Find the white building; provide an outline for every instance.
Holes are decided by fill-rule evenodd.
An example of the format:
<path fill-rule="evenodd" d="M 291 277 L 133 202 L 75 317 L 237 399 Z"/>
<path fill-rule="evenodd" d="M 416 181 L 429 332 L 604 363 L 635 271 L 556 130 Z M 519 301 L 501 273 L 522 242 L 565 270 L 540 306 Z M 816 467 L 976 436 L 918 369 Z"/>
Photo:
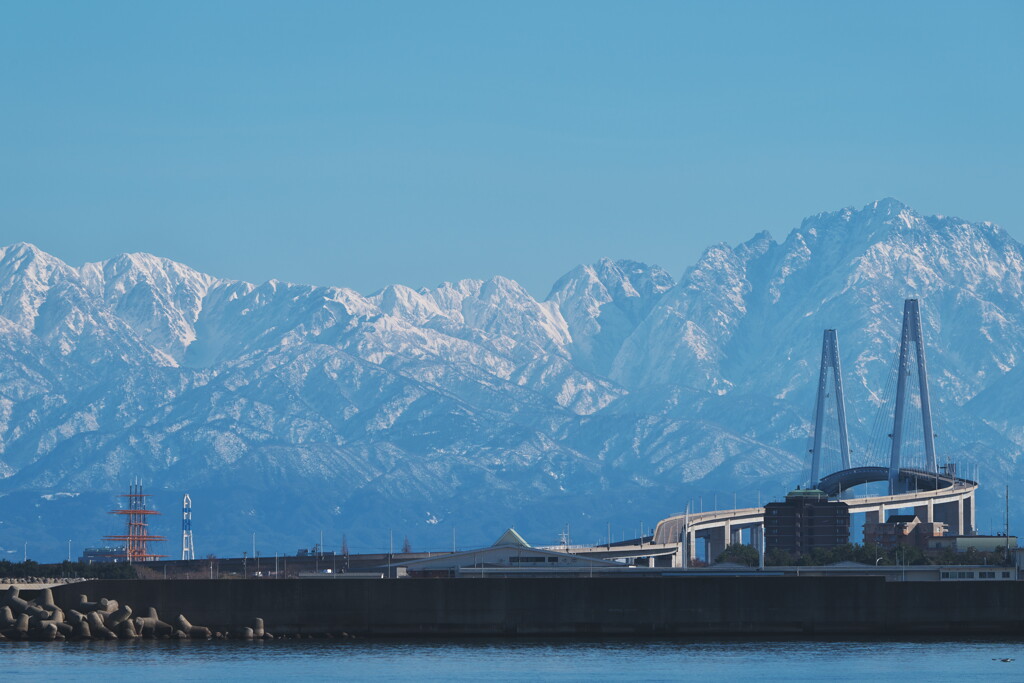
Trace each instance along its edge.
<path fill-rule="evenodd" d="M 397 576 L 430 577 L 445 577 L 465 575 L 480 575 L 481 571 L 472 570 L 529 570 L 530 575 L 545 570 L 559 572 L 597 568 L 624 568 L 623 564 L 606 560 L 594 559 L 551 550 L 533 548 L 511 527 L 503 533 L 492 546 L 475 550 L 452 553 L 410 561 L 398 567 Z"/>

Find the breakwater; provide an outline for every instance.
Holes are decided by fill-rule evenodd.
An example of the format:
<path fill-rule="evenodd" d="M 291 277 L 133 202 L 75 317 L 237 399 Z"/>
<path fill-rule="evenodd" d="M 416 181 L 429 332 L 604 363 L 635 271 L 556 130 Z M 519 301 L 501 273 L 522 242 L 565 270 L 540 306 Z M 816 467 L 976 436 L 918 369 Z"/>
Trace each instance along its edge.
<path fill-rule="evenodd" d="M 230 631 L 263 616 L 267 629 L 277 634 L 439 635 L 803 635 L 858 634 L 880 636 L 985 634 L 1024 635 L 1024 582 L 887 582 L 879 577 L 764 577 L 702 576 L 641 578 L 336 579 L 170 580 L 101 580 L 54 588 L 55 601 L 72 601 L 81 593 L 109 596 L 122 604 L 149 605 L 162 614 L 183 614 L 215 631 Z"/>
<path fill-rule="evenodd" d="M 87 594 L 78 594 L 76 601 L 68 605 L 69 594 L 65 591 L 59 605 L 50 587 L 25 592 L 16 586 L 10 586 L 0 596 L 0 641 L 66 641 L 175 638 L 180 640 L 217 638 L 224 639 L 231 637 L 245 640 L 274 638 L 271 634 L 265 631 L 262 619 L 254 619 L 251 626 L 236 627 L 233 632 L 216 633 L 205 627 L 192 624 L 187 617 L 179 613 L 172 623 L 162 620 L 156 609 L 150 605 L 143 613 L 138 613 L 128 604 L 120 604 L 118 600 L 104 597 L 97 600 L 90 600 Z"/>

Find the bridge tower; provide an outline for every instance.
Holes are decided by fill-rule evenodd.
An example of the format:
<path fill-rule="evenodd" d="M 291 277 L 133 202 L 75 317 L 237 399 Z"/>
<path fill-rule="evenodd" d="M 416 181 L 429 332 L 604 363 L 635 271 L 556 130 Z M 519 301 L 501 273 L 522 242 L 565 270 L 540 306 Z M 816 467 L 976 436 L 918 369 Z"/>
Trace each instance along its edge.
<path fill-rule="evenodd" d="M 837 407 L 837 417 L 842 465 L 843 470 L 851 468 L 848 431 L 845 404 L 842 385 L 842 374 L 836 329 L 824 330 L 819 378 L 815 408 L 815 418 L 813 439 L 811 473 L 811 486 L 816 488 L 820 480 L 820 469 L 828 374 L 831 369 L 834 379 L 834 390 Z"/>
<path fill-rule="evenodd" d="M 195 560 L 192 530 L 192 504 L 189 494 L 185 493 L 183 500 L 182 537 L 182 560 Z"/>
<path fill-rule="evenodd" d="M 934 442 L 931 408 L 927 379 L 926 361 L 919 304 L 918 299 L 906 299 L 904 307 L 903 322 L 898 365 L 898 374 L 889 471 L 889 487 L 890 495 L 898 493 L 898 481 L 901 464 L 901 447 L 911 347 L 913 345 L 917 365 L 925 452 L 928 472 L 938 473 Z"/>

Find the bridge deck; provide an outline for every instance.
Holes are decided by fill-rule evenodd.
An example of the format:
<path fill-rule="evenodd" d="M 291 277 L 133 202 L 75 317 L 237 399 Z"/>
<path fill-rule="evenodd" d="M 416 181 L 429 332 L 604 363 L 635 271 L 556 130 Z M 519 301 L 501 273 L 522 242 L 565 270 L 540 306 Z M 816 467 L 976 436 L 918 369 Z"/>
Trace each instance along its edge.
<path fill-rule="evenodd" d="M 973 495 L 978 486 L 976 482 L 917 469 L 905 468 L 900 470 L 900 480 L 909 486 L 913 484 L 918 490 L 889 495 L 842 499 L 849 505 L 852 514 L 949 503 Z M 691 513 L 678 513 L 660 521 L 656 527 L 653 540 L 655 544 L 677 543 L 681 536 L 684 524 L 694 534 L 728 526 L 735 530 L 763 524 L 764 507 L 731 510 Z M 838 472 L 822 479 L 823 491 L 832 495 L 837 495 L 853 486 L 871 482 L 888 480 L 888 467 L 859 467 Z"/>

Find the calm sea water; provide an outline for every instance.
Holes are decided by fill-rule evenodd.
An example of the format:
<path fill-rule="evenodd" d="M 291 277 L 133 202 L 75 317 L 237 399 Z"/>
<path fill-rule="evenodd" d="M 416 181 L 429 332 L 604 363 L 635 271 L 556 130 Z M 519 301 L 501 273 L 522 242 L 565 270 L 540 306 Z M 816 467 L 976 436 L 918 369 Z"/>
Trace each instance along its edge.
<path fill-rule="evenodd" d="M 404 641 L 306 641 L 239 643 L 235 642 L 43 643 L 7 643 L 0 645 L 0 676 L 5 680 L 132 680 L 136 681 L 191 680 L 242 681 L 308 678 L 319 680 L 334 678 L 388 680 L 539 680 L 572 681 L 595 679 L 640 680 L 801 681 L 841 680 L 846 681 L 1024 681 L 1024 641 L 784 641 L 580 640 L 516 640 Z M 996 661 L 1003 658 L 1015 658 L 1013 662 Z"/>

